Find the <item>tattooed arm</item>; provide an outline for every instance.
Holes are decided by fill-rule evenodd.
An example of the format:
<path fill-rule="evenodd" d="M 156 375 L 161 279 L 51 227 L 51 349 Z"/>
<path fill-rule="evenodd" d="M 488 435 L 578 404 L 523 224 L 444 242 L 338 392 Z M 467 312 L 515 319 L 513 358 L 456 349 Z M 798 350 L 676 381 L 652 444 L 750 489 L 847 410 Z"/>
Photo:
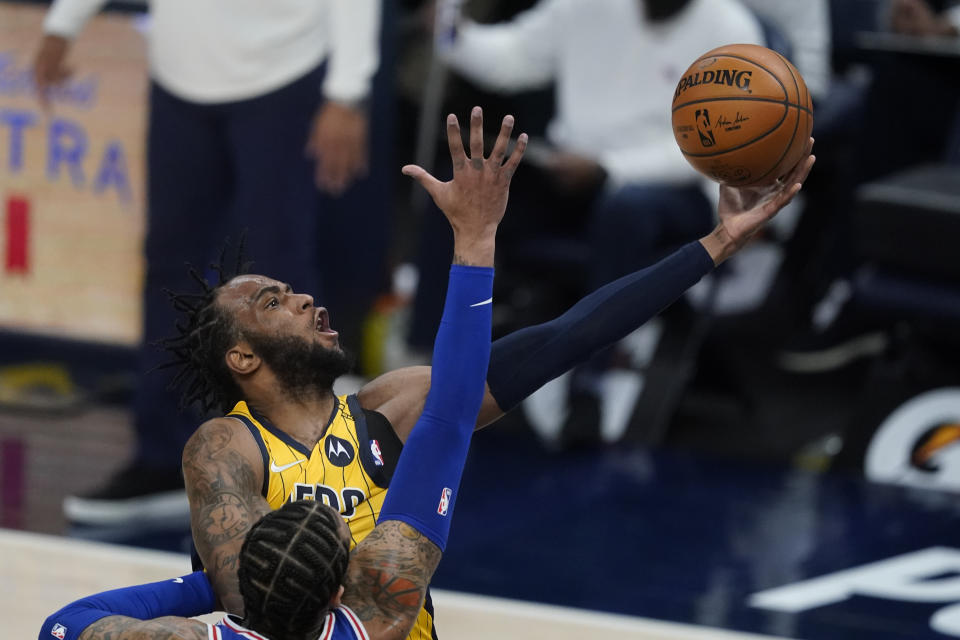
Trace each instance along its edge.
<path fill-rule="evenodd" d="M 78 640 L 208 640 L 208 628 L 206 624 L 198 621 L 179 617 L 164 617 L 146 621 L 122 616 L 108 616 L 93 623 L 79 635 Z"/>
<path fill-rule="evenodd" d="M 251 526 L 272 509 L 260 494 L 263 481 L 262 459 L 258 447 L 249 432 L 237 421 L 231 418 L 215 418 L 201 425 L 185 446 L 182 464 L 190 506 L 193 541 L 224 611 L 243 615 L 243 605 L 238 585 L 237 570 L 239 554 L 244 539 Z"/>
<path fill-rule="evenodd" d="M 427 587 L 441 557 L 441 549 L 421 533 L 406 523 L 398 521 L 388 521 L 378 525 L 353 551 L 345 580 L 345 589 L 342 601 L 354 611 L 363 623 L 371 638 L 378 640 L 401 640 L 406 637 L 415 622 L 423 604 Z"/>

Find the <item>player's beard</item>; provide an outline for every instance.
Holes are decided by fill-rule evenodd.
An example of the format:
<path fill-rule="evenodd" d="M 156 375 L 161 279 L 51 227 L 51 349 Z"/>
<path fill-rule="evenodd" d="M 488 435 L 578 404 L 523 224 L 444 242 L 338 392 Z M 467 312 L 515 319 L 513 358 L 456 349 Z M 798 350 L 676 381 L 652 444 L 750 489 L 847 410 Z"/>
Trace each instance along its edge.
<path fill-rule="evenodd" d="M 334 381 L 351 370 L 353 365 L 353 358 L 341 348 L 330 349 L 317 342 L 308 340 L 299 336 L 275 336 L 246 333 L 245 337 L 255 352 L 274 372 L 284 392 L 294 399 L 306 398 L 318 394 L 324 394 L 331 391 Z"/>

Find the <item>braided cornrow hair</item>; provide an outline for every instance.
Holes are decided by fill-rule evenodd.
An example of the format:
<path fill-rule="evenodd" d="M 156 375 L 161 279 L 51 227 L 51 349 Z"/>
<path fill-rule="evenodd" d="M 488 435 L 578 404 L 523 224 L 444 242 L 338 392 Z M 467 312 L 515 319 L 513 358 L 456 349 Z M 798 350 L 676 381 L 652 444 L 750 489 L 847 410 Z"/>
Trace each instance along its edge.
<path fill-rule="evenodd" d="M 189 275 L 200 286 L 200 292 L 180 293 L 164 289 L 171 303 L 184 317 L 176 323 L 177 335 L 159 341 L 158 345 L 173 356 L 172 360 L 161 365 L 157 369 L 177 367 L 178 371 L 168 386 L 172 389 L 181 388 L 181 409 L 198 402 L 204 413 L 216 408 L 227 413 L 243 396 L 232 377 L 224 360 L 225 352 L 238 337 L 239 331 L 232 316 L 215 303 L 219 288 L 236 276 L 246 273 L 251 265 L 243 259 L 244 240 L 241 236 L 233 269 L 226 267 L 226 254 L 229 244 L 225 243 L 220 252 L 218 262 L 209 266 L 217 274 L 218 282 L 212 286 L 193 266 L 188 269 Z"/>
<path fill-rule="evenodd" d="M 338 530 L 340 516 L 321 502 L 313 500 L 301 500 L 287 503 L 281 508 L 266 515 L 251 528 L 241 548 L 238 573 L 240 591 L 244 601 L 246 626 L 275 640 L 303 637 L 319 629 L 330 602 L 341 586 L 349 558 L 349 549 Z"/>

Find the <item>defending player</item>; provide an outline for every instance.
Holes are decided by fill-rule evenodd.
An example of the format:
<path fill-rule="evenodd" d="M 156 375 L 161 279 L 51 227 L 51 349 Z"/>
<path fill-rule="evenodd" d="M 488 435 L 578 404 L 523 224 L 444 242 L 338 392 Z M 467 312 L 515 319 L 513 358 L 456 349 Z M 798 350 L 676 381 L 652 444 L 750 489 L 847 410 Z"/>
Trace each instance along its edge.
<path fill-rule="evenodd" d="M 524 134 L 504 164 L 513 118 L 506 116 L 490 160 L 482 159 L 482 119 L 477 107 L 471 117 L 471 158 L 468 166 L 455 117 L 448 120 L 455 173 L 453 181 L 441 184 L 415 166 L 404 169 L 422 181 L 441 205 L 454 230 L 455 248 L 443 318 L 435 343 L 433 372 L 423 412 L 410 433 L 374 530 L 349 555 L 350 533 L 338 511 L 316 500 L 296 500 L 264 516 L 248 532 L 239 554 L 239 586 L 246 613 L 244 618 L 229 617 L 215 627 L 185 618 L 212 611 L 215 595 L 203 571 L 174 580 L 107 592 L 74 602 L 46 619 L 39 638 L 102 640 L 119 637 L 144 639 L 265 638 L 272 640 L 401 639 L 411 630 L 446 542 L 460 478 L 482 400 L 490 347 L 494 243 L 496 230 L 505 210 L 507 188 L 527 142 Z M 264 322 L 298 333 L 290 322 L 297 320 L 307 343 L 322 344 L 330 339 L 317 320 L 317 310 L 291 295 L 292 305 L 274 305 L 269 298 L 283 294 L 264 278 L 234 280 L 217 295 L 214 305 L 231 304 L 228 293 L 239 291 L 240 304 L 281 318 Z M 290 401 L 309 403 L 308 384 Z"/>
<path fill-rule="evenodd" d="M 264 276 L 240 276 L 192 300 L 176 299 L 189 318 L 182 335 L 172 346 L 184 365 L 178 380 L 187 387 L 186 401 L 221 407 L 228 415 L 203 423 L 185 447 L 183 459 L 195 545 L 225 609 L 236 614 L 244 611 L 237 580 L 237 557 L 246 532 L 261 515 L 291 499 L 315 497 L 337 508 L 347 519 L 354 545 L 372 530 L 391 481 L 392 466 L 423 407 L 432 375 L 429 367 L 406 368 L 384 374 L 364 386 L 355 396 L 334 397 L 331 384 L 348 366 L 324 308 L 314 308 L 312 298 Z M 492 345 L 486 389 L 477 424 L 488 425 L 548 381 L 643 324 L 746 243 L 748 238 L 795 196 L 814 163 L 811 155 L 780 184 L 767 189 L 721 188 L 717 229 L 653 266 L 620 279 L 592 293 L 556 320 L 511 334 Z M 490 189 L 458 194 L 436 180 L 419 170 L 410 170 L 443 209 L 457 196 L 506 203 L 507 190 Z M 465 158 L 455 125 L 449 124 L 448 133 L 455 173 L 476 161 Z M 482 157 L 481 118 L 476 110 L 471 119 L 471 158 Z M 423 637 L 433 637 L 431 604 L 428 596 L 415 629 Z"/>

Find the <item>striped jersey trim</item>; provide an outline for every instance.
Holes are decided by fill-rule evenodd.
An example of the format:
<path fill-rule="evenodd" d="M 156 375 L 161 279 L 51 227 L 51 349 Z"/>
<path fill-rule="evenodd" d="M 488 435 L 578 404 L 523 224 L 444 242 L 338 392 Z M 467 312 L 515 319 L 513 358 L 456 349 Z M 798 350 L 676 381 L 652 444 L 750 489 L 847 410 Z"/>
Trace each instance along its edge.
<path fill-rule="evenodd" d="M 334 634 L 336 618 L 334 612 L 329 612 L 326 618 L 321 634 L 317 640 L 329 640 Z"/>
<path fill-rule="evenodd" d="M 270 640 L 262 635 L 251 630 L 245 628 L 233 621 L 229 615 L 222 619 L 221 624 L 222 624 L 233 631 L 246 638 L 253 640 Z"/>
<path fill-rule="evenodd" d="M 370 640 L 370 637 L 362 623 L 356 614 L 348 606 L 341 604 L 338 609 L 344 613 L 345 617 L 352 628 L 356 636 L 362 640 Z"/>

